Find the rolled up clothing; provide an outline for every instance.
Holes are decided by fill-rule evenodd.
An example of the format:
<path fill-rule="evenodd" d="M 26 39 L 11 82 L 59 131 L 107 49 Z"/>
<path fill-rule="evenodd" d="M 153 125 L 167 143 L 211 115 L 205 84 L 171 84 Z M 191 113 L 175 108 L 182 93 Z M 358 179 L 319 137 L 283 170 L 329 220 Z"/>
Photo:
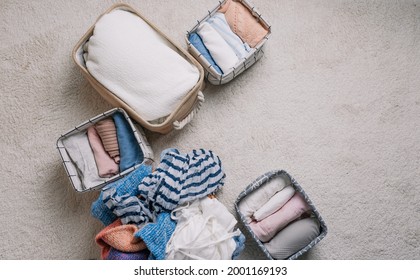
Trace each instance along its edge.
<path fill-rule="evenodd" d="M 263 242 L 267 242 L 273 238 L 276 234 L 290 223 L 300 217 L 306 211 L 310 210 L 309 206 L 299 193 L 295 193 L 295 195 L 280 209 L 271 215 L 259 222 L 254 221 L 249 224 L 251 228 L 257 237 Z"/>
<path fill-rule="evenodd" d="M 125 170 L 143 162 L 144 156 L 142 152 L 132 129 L 130 125 L 127 121 L 122 113 L 118 112 L 113 115 L 113 119 L 116 127 L 118 143 L 120 152 L 120 164 L 119 162 L 120 172 Z"/>
<path fill-rule="evenodd" d="M 100 137 L 105 150 L 116 163 L 120 163 L 120 158 L 119 149 L 115 124 L 112 118 L 107 118 L 105 119 L 100 121 L 95 124 L 95 126 L 96 130 Z"/>
<path fill-rule="evenodd" d="M 76 167 L 80 180 L 82 184 L 85 189 L 89 189 L 101 184 L 105 181 L 99 177 L 98 172 L 95 161 L 93 152 L 89 143 L 86 130 L 69 136 L 63 139 L 62 142 L 71 160 Z"/>
<path fill-rule="evenodd" d="M 252 216 L 256 210 L 257 210 L 263 205 L 277 192 L 282 190 L 286 185 L 286 183 L 282 177 L 274 177 L 265 183 L 265 184 L 246 196 L 238 205 L 240 211 L 245 217 L 247 223 L 250 223 L 252 220 Z"/>
<path fill-rule="evenodd" d="M 102 259 L 107 259 L 109 253 L 112 247 L 116 249 L 123 252 L 138 252 L 143 250 L 147 248 L 145 242 L 139 238 L 135 237 L 134 234 L 138 229 L 135 225 L 123 225 L 119 219 L 114 222 L 99 232 L 95 238 L 96 243 L 101 247 L 101 255 Z"/>
<path fill-rule="evenodd" d="M 268 32 L 260 22 L 259 23 L 257 18 L 253 16 L 249 9 L 245 7 L 242 3 L 236 1 L 228 0 L 219 10 L 219 12 L 224 13 L 226 20 L 233 32 L 239 36 L 244 42 L 248 43 L 250 47 L 254 48 L 267 34 Z"/>
<path fill-rule="evenodd" d="M 295 191 L 293 187 L 289 185 L 282 190 L 278 192 L 272 197 L 271 197 L 269 201 L 256 211 L 254 212 L 253 217 L 256 221 L 260 221 L 272 214 L 278 210 L 286 204 L 292 197 L 295 193 Z"/>
<path fill-rule="evenodd" d="M 108 178 L 118 174 L 119 169 L 118 166 L 105 150 L 102 144 L 102 142 L 94 126 L 90 126 L 87 131 L 89 142 L 93 152 L 99 176 L 103 178 Z"/>
<path fill-rule="evenodd" d="M 223 74 L 222 70 L 220 68 L 216 63 L 202 41 L 202 40 L 198 34 L 196 33 L 191 33 L 189 36 L 189 41 L 200 53 L 209 63 L 216 71 L 217 73 L 222 74 Z"/>
<path fill-rule="evenodd" d="M 225 74 L 229 72 L 237 63 L 239 60 L 235 53 L 232 49 L 217 31 L 207 22 L 203 22 L 197 29 L 197 33 L 201 38 L 204 44 L 209 51 L 214 60 L 221 69 Z"/>
<path fill-rule="evenodd" d="M 319 221 L 315 218 L 307 218 L 298 220 L 290 224 L 282 230 L 268 242 L 264 244 L 271 256 L 275 259 L 285 259 L 289 257 L 305 247 L 312 241 L 320 234 L 320 228 Z"/>
<path fill-rule="evenodd" d="M 235 53 L 238 58 L 241 59 L 245 57 L 251 49 L 248 44 L 243 42 L 231 29 L 228 24 L 223 13 L 217 12 L 211 17 L 207 21 L 221 36 L 228 44 Z"/>

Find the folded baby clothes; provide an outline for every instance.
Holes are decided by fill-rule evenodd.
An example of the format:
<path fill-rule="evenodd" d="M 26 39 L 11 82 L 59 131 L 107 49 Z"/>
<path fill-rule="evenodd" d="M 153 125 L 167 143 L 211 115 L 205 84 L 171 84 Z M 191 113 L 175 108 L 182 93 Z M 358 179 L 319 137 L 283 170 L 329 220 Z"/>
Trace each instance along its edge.
<path fill-rule="evenodd" d="M 197 68 L 178 53 L 174 46 L 140 17 L 128 11 L 117 9 L 102 16 L 96 23 L 87 48 L 86 65 L 89 72 L 99 82 L 118 97 L 146 120 L 151 121 L 167 116 L 173 112 L 181 101 L 199 81 L 199 72 Z"/>
<path fill-rule="evenodd" d="M 112 211 L 114 210 L 113 206 L 118 203 L 118 199 L 122 197 L 128 197 L 137 195 L 138 191 L 138 186 L 143 179 L 152 172 L 152 166 L 143 164 L 136 169 L 128 174 L 124 177 L 116 181 L 109 184 L 103 188 L 97 200 L 92 203 L 91 210 L 91 215 L 100 220 L 104 225 L 109 225 L 119 217 Z"/>
<path fill-rule="evenodd" d="M 276 259 L 285 259 L 293 254 L 297 252 L 306 246 L 317 237 L 320 233 L 320 228 L 319 221 L 315 218 L 307 218 L 298 220 L 290 224 L 282 230 L 267 243 L 264 244 L 267 249 L 272 257 Z"/>
<path fill-rule="evenodd" d="M 222 74 L 223 74 L 222 70 L 220 68 L 216 63 L 212 57 L 208 50 L 205 46 L 202 40 L 199 35 L 195 33 L 191 33 L 188 39 L 189 41 L 200 53 L 209 63 L 216 71 L 217 73 Z"/>
<path fill-rule="evenodd" d="M 140 239 L 135 237 L 134 234 L 138 229 L 135 225 L 122 225 L 121 220 L 116 220 L 116 221 L 104 228 L 95 238 L 96 243 L 101 247 L 101 255 L 102 259 L 107 259 L 109 253 L 112 247 L 116 249 L 123 252 L 138 252 L 142 250 L 146 249 L 146 244 Z"/>
<path fill-rule="evenodd" d="M 115 162 L 105 150 L 102 144 L 102 142 L 94 126 L 90 126 L 87 131 L 88 139 L 93 152 L 99 176 L 102 177 L 108 178 L 118 174 L 119 168 Z"/>
<path fill-rule="evenodd" d="M 260 221 L 272 214 L 284 206 L 295 193 L 295 189 L 290 185 L 285 187 L 285 188 L 278 192 L 272 197 L 271 197 L 269 201 L 256 211 L 254 212 L 253 217 L 256 221 Z"/>
<path fill-rule="evenodd" d="M 99 177 L 99 176 L 95 161 L 93 152 L 89 143 L 88 137 L 86 131 L 83 131 L 78 133 L 70 135 L 62 140 L 63 145 L 69 157 L 76 167 L 79 176 L 82 184 L 85 189 L 92 188 L 101 184 L 105 181 Z"/>
<path fill-rule="evenodd" d="M 232 259 L 233 254 L 237 246 L 234 237 L 241 234 L 239 230 L 234 230 L 234 226 L 237 222 L 231 213 L 227 210 L 225 206 L 215 199 L 204 197 L 189 204 L 179 207 L 172 212 L 172 217 L 177 221 L 177 225 L 173 234 L 166 247 L 166 259 L 185 259 L 224 260 Z"/>
<path fill-rule="evenodd" d="M 249 44 L 249 46 L 253 48 L 267 35 L 268 31 L 259 23 L 257 18 L 252 15 L 249 9 L 245 7 L 242 3 L 232 0 L 228 0 L 219 10 L 219 12 L 224 13 L 226 20 L 233 32 L 239 36 L 243 41 Z"/>
<path fill-rule="evenodd" d="M 283 189 L 286 185 L 285 180 L 281 177 L 275 177 L 268 181 L 264 185 L 259 188 L 255 190 L 247 196 L 240 202 L 238 206 L 240 211 L 242 212 L 246 219 L 247 224 L 252 221 L 252 216 L 254 212 L 264 205 L 274 194 Z"/>
<path fill-rule="evenodd" d="M 149 223 L 136 232 L 135 236 L 142 239 L 153 256 L 151 256 L 151 259 L 161 260 L 165 259 L 165 252 L 167 244 L 176 228 L 176 222 L 171 219 L 171 215 L 167 212 L 164 212 L 158 215 L 155 223 Z"/>
<path fill-rule="evenodd" d="M 204 44 L 209 51 L 212 57 L 217 64 L 225 74 L 229 72 L 238 62 L 239 60 L 235 53 L 229 45 L 217 31 L 207 22 L 202 22 L 197 29 L 197 33 L 201 38 Z"/>
<path fill-rule="evenodd" d="M 138 164 L 142 163 L 144 156 L 142 150 L 141 150 L 136 138 L 130 125 L 127 121 L 122 113 L 118 112 L 113 115 L 113 119 L 116 127 L 120 156 L 120 164 L 119 162 L 120 172 L 121 172 Z"/>
<path fill-rule="evenodd" d="M 233 239 L 235 241 L 236 245 L 236 247 L 232 255 L 232 260 L 236 260 L 245 248 L 245 243 L 246 239 L 244 235 L 242 233 L 238 236 L 234 236 Z"/>
<path fill-rule="evenodd" d="M 291 222 L 299 218 L 306 211 L 310 210 L 309 206 L 299 193 L 296 193 L 283 207 L 271 215 L 259 222 L 254 221 L 249 224 L 251 228 L 255 234 L 262 242 L 266 242 L 270 240 L 281 230 L 285 227 Z"/>
<path fill-rule="evenodd" d="M 221 36 L 228 44 L 235 53 L 239 60 L 245 57 L 251 49 L 247 43 L 244 44 L 240 38 L 234 33 L 233 33 L 231 29 L 226 21 L 224 14 L 219 12 L 217 12 L 206 21 L 221 35 Z"/>
<path fill-rule="evenodd" d="M 150 252 L 146 249 L 138 252 L 124 252 L 114 249 L 116 248 L 111 248 L 107 257 L 106 260 L 147 260 L 149 256 Z"/>
<path fill-rule="evenodd" d="M 100 137 L 105 150 L 116 163 L 120 162 L 119 148 L 118 144 L 117 135 L 115 124 L 112 118 L 106 118 L 96 123 L 95 126 L 96 130 Z"/>

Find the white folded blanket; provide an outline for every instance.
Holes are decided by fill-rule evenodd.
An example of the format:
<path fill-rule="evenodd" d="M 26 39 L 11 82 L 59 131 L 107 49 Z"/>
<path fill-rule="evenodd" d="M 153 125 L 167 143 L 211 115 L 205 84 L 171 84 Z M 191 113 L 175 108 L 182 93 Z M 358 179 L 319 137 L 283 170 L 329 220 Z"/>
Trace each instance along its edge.
<path fill-rule="evenodd" d="M 251 218 L 255 211 L 262 207 L 272 196 L 283 189 L 286 185 L 285 180 L 281 177 L 274 177 L 268 181 L 262 186 L 252 192 L 242 199 L 238 206 L 240 211 L 242 212 L 246 219 L 246 222 L 250 223 L 253 219 Z"/>
<path fill-rule="evenodd" d="M 222 69 L 223 73 L 228 73 L 236 64 L 239 60 L 234 51 L 218 32 L 207 22 L 203 22 L 197 29 L 197 32 L 201 38 L 204 44 L 209 51 L 212 57 L 218 66 Z"/>
<path fill-rule="evenodd" d="M 131 12 L 120 10 L 115 10 L 101 17 L 96 24 L 87 48 L 86 65 L 91 75 L 148 121 L 152 121 L 169 115 L 179 103 L 195 85 L 199 78 L 199 72 L 197 68 L 179 54 L 171 44 L 141 18 Z"/>
<path fill-rule="evenodd" d="M 281 208 L 291 199 L 295 192 L 295 189 L 290 185 L 280 191 L 270 198 L 268 202 L 267 202 L 260 208 L 256 211 L 254 212 L 253 216 L 256 221 L 260 221 L 272 214 Z"/>

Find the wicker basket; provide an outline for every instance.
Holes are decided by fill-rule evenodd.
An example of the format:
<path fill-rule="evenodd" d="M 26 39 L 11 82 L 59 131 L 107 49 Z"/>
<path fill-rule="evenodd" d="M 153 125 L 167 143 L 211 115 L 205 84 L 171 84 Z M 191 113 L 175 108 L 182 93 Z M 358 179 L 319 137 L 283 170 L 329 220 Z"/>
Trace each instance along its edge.
<path fill-rule="evenodd" d="M 219 74 L 211 65 L 191 43 L 189 40 L 189 35 L 195 32 L 201 23 L 205 21 L 215 14 L 227 0 L 223 0 L 214 8 L 212 10 L 208 10 L 206 15 L 201 20 L 197 20 L 197 22 L 187 33 L 185 38 L 188 46 L 188 50 L 199 62 L 203 66 L 207 80 L 212 84 L 217 85 L 225 84 L 232 80 L 244 71 L 249 68 L 263 56 L 265 43 L 269 38 L 271 34 L 271 26 L 250 2 L 245 0 L 236 0 L 237 2 L 241 2 L 246 8 L 250 10 L 253 16 L 258 19 L 258 22 L 268 30 L 267 36 L 257 44 L 253 50 L 249 52 L 247 56 L 240 60 L 230 72 Z"/>
<path fill-rule="evenodd" d="M 114 106 L 123 108 L 131 117 L 145 128 L 149 130 L 165 134 L 174 129 L 182 129 L 194 116 L 204 101 L 204 97 L 201 91 L 204 85 L 204 72 L 201 66 L 190 54 L 175 43 L 167 36 L 163 33 L 153 24 L 145 18 L 137 11 L 128 5 L 124 4 L 115 4 L 99 17 L 96 21 L 79 41 L 74 48 L 72 54 L 74 60 L 77 66 L 81 69 L 82 73 L 100 95 L 108 102 Z M 96 22 L 104 15 L 116 9 L 119 9 L 131 12 L 138 16 L 148 24 L 159 34 L 175 47 L 180 55 L 199 69 L 199 79 L 195 86 L 190 90 L 169 116 L 167 116 L 163 122 L 158 124 L 152 123 L 144 119 L 142 116 L 116 95 L 109 90 L 90 74 L 87 70 L 83 56 L 83 47 L 92 35 Z"/>
<path fill-rule="evenodd" d="M 323 219 L 316 208 L 302 188 L 296 180 L 284 170 L 274 170 L 263 175 L 259 177 L 253 182 L 247 186 L 245 190 L 241 192 L 235 202 L 235 209 L 240 217 L 242 222 L 247 230 L 268 259 L 273 259 L 273 258 L 268 251 L 262 242 L 258 238 L 254 233 L 248 223 L 247 223 L 245 215 L 240 211 L 239 206 L 242 200 L 249 194 L 255 191 L 262 186 L 267 182 L 273 178 L 278 176 L 282 177 L 294 187 L 295 191 L 301 194 L 301 195 L 310 207 L 313 214 L 318 220 L 320 225 L 320 234 L 315 238 L 306 246 L 297 252 L 288 257 L 289 260 L 293 260 L 296 259 L 305 253 L 313 247 L 325 237 L 327 233 L 327 227 Z"/>
<path fill-rule="evenodd" d="M 153 165 L 153 152 L 141 128 L 134 125 L 126 112 L 120 108 L 115 108 L 92 118 L 80 124 L 74 128 L 63 134 L 57 139 L 56 145 L 61 157 L 64 167 L 74 189 L 78 192 L 85 192 L 99 189 L 112 182 L 121 178 L 136 169 L 142 164 Z M 143 162 L 132 167 L 110 178 L 103 178 L 103 183 L 88 189 L 84 187 L 78 174 L 76 167 L 70 158 L 62 142 L 63 138 L 71 137 L 72 135 L 81 131 L 86 131 L 91 126 L 98 122 L 115 114 L 117 112 L 121 112 L 124 116 L 131 127 L 142 152 L 143 152 L 144 158 Z"/>

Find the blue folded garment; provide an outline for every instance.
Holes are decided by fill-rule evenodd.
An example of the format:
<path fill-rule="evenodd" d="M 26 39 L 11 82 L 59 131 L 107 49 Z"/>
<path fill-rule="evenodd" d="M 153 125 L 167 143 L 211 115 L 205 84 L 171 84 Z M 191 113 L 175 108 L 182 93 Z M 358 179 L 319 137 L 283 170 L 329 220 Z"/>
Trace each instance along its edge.
<path fill-rule="evenodd" d="M 190 42 L 202 55 L 213 67 L 219 74 L 223 74 L 222 70 L 221 70 L 212 57 L 202 41 L 201 37 L 199 35 L 195 33 L 191 33 L 189 36 L 189 40 Z"/>
<path fill-rule="evenodd" d="M 116 128 L 118 142 L 120 154 L 120 161 L 119 166 L 120 172 L 132 167 L 143 162 L 144 156 L 136 139 L 132 129 L 122 113 L 118 112 L 114 114 L 113 113 L 113 117 Z"/>
<path fill-rule="evenodd" d="M 236 260 L 245 248 L 245 243 L 246 239 L 244 235 L 242 233 L 238 236 L 234 236 L 233 239 L 235 241 L 236 245 L 236 247 L 233 253 L 232 254 L 232 260 Z"/>
<path fill-rule="evenodd" d="M 104 201 L 104 192 L 108 192 L 112 191 L 113 194 L 118 197 L 125 196 L 133 196 L 137 195 L 139 191 L 138 186 L 143 179 L 152 172 L 152 166 L 144 164 L 138 168 L 128 174 L 124 177 L 104 187 L 96 201 L 92 203 L 91 210 L 91 215 L 98 219 L 106 226 L 110 224 L 115 221 L 118 217 L 105 203 L 109 201 Z M 111 199 L 108 196 L 107 199 Z"/>

